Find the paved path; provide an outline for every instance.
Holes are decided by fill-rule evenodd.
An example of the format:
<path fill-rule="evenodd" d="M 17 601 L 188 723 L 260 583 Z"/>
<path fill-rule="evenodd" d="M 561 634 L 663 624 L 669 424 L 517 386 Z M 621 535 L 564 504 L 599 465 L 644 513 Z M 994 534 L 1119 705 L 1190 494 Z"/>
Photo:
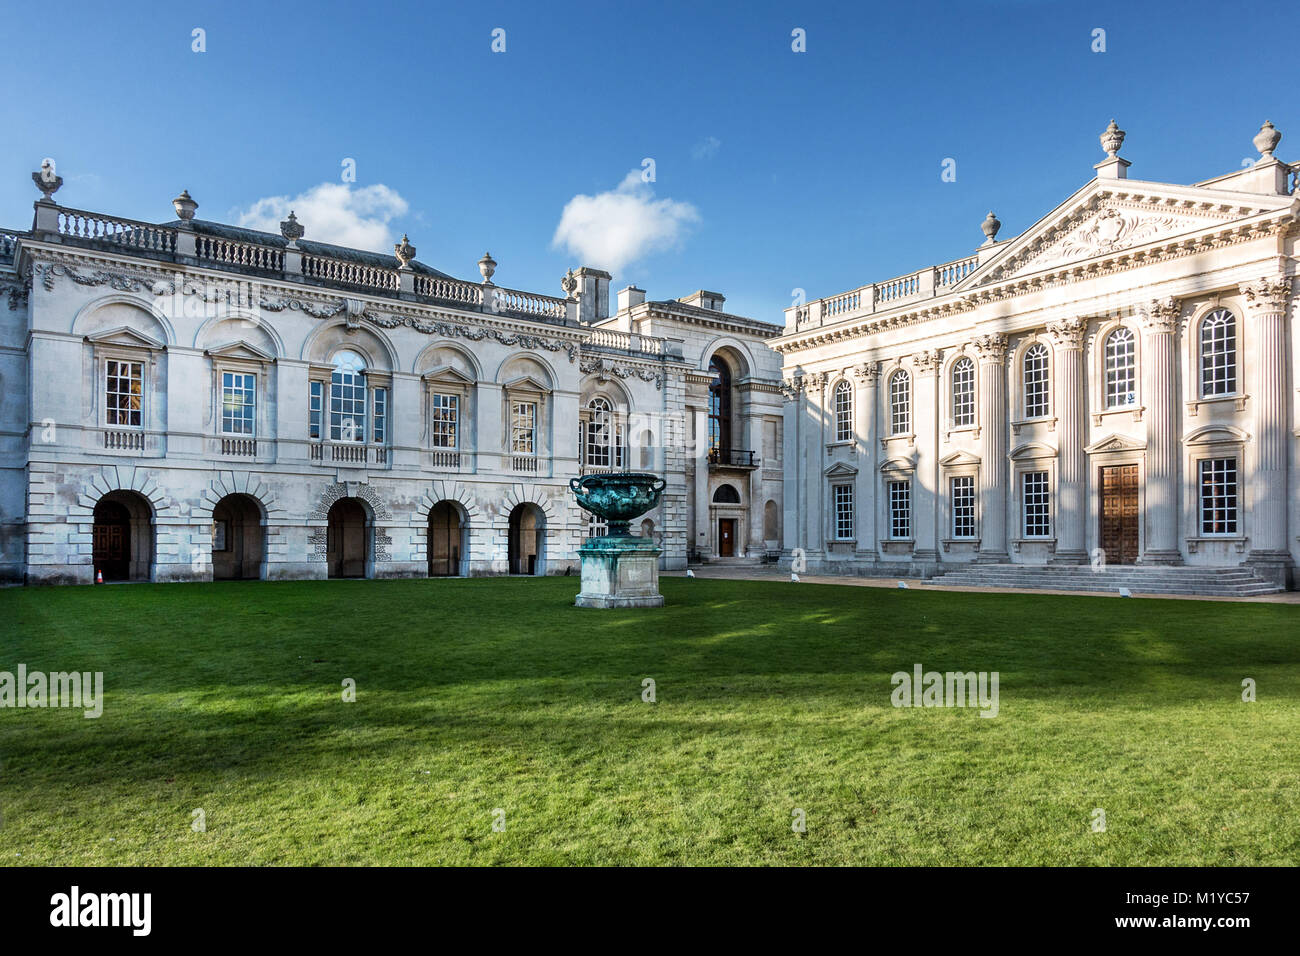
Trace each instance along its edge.
<path fill-rule="evenodd" d="M 850 576 L 799 574 L 801 582 L 808 583 L 866 587 L 897 588 L 900 580 L 904 581 L 909 589 L 932 591 L 946 591 L 1067 595 L 1084 596 L 1118 597 L 1117 591 L 1070 591 L 1042 589 L 956 586 L 944 586 L 941 577 L 929 580 Z M 790 584 L 789 572 L 766 567 L 711 566 L 697 566 L 692 569 L 698 578 L 741 580 L 756 580 Z M 1185 600 L 1220 601 L 1254 603 L 1279 603 L 1300 605 L 1300 591 L 1294 591 L 1249 597 L 1178 595 L 1135 592 L 1134 597 Z M 684 577 L 686 572 L 662 572 L 664 576 Z"/>

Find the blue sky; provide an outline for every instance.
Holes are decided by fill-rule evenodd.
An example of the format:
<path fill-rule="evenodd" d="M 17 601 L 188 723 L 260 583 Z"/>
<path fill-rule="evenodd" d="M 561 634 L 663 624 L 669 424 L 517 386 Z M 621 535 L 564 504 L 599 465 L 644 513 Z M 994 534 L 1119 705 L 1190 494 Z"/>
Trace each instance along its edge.
<path fill-rule="evenodd" d="M 1187 183 L 1232 170 L 1255 153 L 1249 141 L 1267 117 L 1283 132 L 1281 159 L 1300 157 L 1300 118 L 1289 39 L 1296 27 L 1292 3 L 1252 3 L 1248 14 L 1210 3 L 1063 3 L 980 0 L 950 4 L 776 3 L 555 3 L 406 4 L 63 3 L 52 20 L 28 4 L 5 3 L 3 53 L 10 84 L 0 110 L 8 147 L 0 155 L 0 225 L 27 228 L 36 195 L 29 174 L 49 155 L 65 178 L 61 204 L 154 221 L 173 219 L 169 199 L 188 187 L 203 218 L 270 222 L 281 213 L 276 197 L 304 200 L 316 220 L 297 209 L 311 239 L 363 234 L 386 251 L 405 230 L 428 265 L 469 278 L 485 248 L 499 261 L 497 284 L 556 294 L 565 268 L 617 258 L 615 289 L 634 281 L 655 298 L 679 297 L 701 287 L 724 292 L 731 310 L 777 322 L 797 286 L 815 298 L 968 254 L 983 240 L 978 225 L 991 207 L 1003 222 L 1003 238 L 1029 226 L 1092 176 L 1100 133 L 1113 115 L 1129 135 L 1123 151 L 1135 178 Z M 552 243 L 567 205 L 579 195 L 565 232 L 571 245 Z M 655 182 L 623 181 L 652 157 Z M 340 188 L 343 159 L 356 162 L 356 184 Z M 790 50 L 794 28 L 806 30 L 807 53 Z M 206 53 L 191 52 L 195 27 L 206 30 Z M 1106 30 L 1106 53 L 1091 52 L 1096 28 Z M 946 158 L 956 159 L 956 182 L 940 180 Z M 495 28 L 505 29 L 505 53 L 490 50 Z"/>

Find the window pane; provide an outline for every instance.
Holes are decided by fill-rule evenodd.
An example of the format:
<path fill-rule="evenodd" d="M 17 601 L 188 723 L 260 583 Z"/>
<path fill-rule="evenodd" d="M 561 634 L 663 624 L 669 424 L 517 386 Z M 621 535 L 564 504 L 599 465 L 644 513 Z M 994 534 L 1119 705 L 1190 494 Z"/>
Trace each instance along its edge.
<path fill-rule="evenodd" d="M 1201 527 L 1202 535 L 1236 534 L 1238 526 L 1238 503 L 1237 462 L 1236 458 L 1205 459 L 1199 462 Z"/>
<path fill-rule="evenodd" d="M 848 484 L 838 484 L 833 487 L 833 498 L 835 537 L 841 540 L 853 539 L 854 535 L 854 525 L 853 486 Z"/>
<path fill-rule="evenodd" d="M 435 393 L 432 397 L 432 422 L 431 437 L 433 447 L 453 449 L 458 447 L 458 395 Z"/>
<path fill-rule="evenodd" d="M 140 427 L 142 423 L 143 363 L 108 360 L 106 364 L 105 423 L 109 425 L 132 427 Z"/>
<path fill-rule="evenodd" d="M 890 537 L 895 538 L 911 538 L 910 513 L 910 481 L 890 481 L 888 485 L 888 493 L 890 517 Z"/>
<path fill-rule="evenodd" d="M 1036 343 L 1027 350 L 1024 357 L 1024 413 L 1026 418 L 1046 417 L 1050 411 L 1048 365 L 1048 351 L 1046 346 L 1041 343 Z"/>
<path fill-rule="evenodd" d="M 954 363 L 952 371 L 952 419 L 955 427 L 972 426 L 975 420 L 974 374 L 974 364 L 971 359 L 963 357 Z"/>
<path fill-rule="evenodd" d="M 1108 408 L 1120 407 L 1136 404 L 1135 336 L 1132 331 L 1126 328 L 1119 328 L 1107 336 L 1104 353 L 1105 371 L 1106 404 Z"/>
<path fill-rule="evenodd" d="M 840 382 L 836 387 L 834 395 L 834 402 L 836 429 L 835 434 L 835 441 L 849 441 L 853 438 L 852 415 L 852 388 L 848 382 Z"/>
<path fill-rule="evenodd" d="M 1235 316 L 1226 309 L 1218 309 L 1206 316 L 1201 325 L 1200 336 L 1201 390 L 1202 397 L 1234 393 L 1236 389 L 1236 361 Z"/>
<path fill-rule="evenodd" d="M 1050 519 L 1048 477 L 1048 472 L 1031 472 L 1022 474 L 1023 537 L 1046 537 L 1050 535 Z"/>
<path fill-rule="evenodd" d="M 976 535 L 975 520 L 974 476 L 959 476 L 950 479 L 950 497 L 952 517 L 952 538 L 972 538 Z"/>
<path fill-rule="evenodd" d="M 891 415 L 891 434 L 905 434 L 911 432 L 910 401 L 910 376 L 908 372 L 900 370 L 891 377 L 889 387 Z"/>

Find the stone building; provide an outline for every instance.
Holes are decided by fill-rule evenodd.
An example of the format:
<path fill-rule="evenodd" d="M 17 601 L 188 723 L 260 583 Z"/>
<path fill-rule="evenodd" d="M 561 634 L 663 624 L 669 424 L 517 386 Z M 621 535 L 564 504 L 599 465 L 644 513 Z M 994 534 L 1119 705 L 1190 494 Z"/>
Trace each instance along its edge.
<path fill-rule="evenodd" d="M 642 290 L 627 288 L 610 313 L 610 275 L 590 267 L 569 271 L 561 298 L 499 287 L 490 254 L 478 262 L 482 281 L 461 281 L 419 262 L 406 237 L 391 257 L 309 241 L 293 214 L 276 235 L 200 220 L 188 192 L 175 199 L 176 221 L 155 224 L 59 206 L 52 197 L 62 181 L 48 168 L 33 176 L 42 192 L 31 229 L 0 233 L 0 579 L 33 583 L 89 583 L 95 578 L 157 581 L 569 573 L 582 539 L 599 527 L 575 505 L 568 480 L 591 470 L 643 470 L 666 478 L 665 497 L 639 528 L 662 544 L 664 568 L 685 568 L 688 558 L 757 561 L 780 549 L 782 500 L 780 360 L 765 345 L 781 328 L 723 312 L 723 296 L 704 292 L 675 301 L 646 301 Z"/>
<path fill-rule="evenodd" d="M 980 573 L 980 566 L 1098 566 L 1245 568 L 1273 586 L 1286 586 L 1300 552 L 1300 452 L 1296 363 L 1300 340 L 1293 316 L 1300 240 L 1300 198 L 1292 181 L 1297 170 L 1273 156 L 1281 135 L 1267 122 L 1253 141 L 1260 158 L 1234 171 L 1189 186 L 1134 180 L 1119 153 L 1125 135 L 1113 122 L 1101 139 L 1106 156 L 1090 180 L 1022 234 L 1002 239 L 992 212 L 984 224 L 985 242 L 972 255 L 788 309 L 784 334 L 771 343 L 784 359 L 786 499 L 784 538 L 787 549 L 801 548 L 810 569 L 947 576 L 946 581 L 1015 583 L 1020 578 Z"/>

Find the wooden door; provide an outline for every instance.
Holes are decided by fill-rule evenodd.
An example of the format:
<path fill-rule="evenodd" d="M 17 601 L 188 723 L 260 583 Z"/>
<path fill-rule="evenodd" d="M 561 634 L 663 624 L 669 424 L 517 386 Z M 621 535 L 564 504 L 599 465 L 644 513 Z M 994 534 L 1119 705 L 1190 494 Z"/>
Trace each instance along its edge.
<path fill-rule="evenodd" d="M 114 502 L 102 502 L 95 508 L 93 532 L 93 560 L 96 571 L 102 572 L 105 580 L 127 580 L 130 576 L 130 515 L 126 508 Z"/>
<path fill-rule="evenodd" d="M 736 519 L 727 519 L 719 519 L 718 523 L 719 557 L 735 557 L 735 533 Z"/>
<path fill-rule="evenodd" d="M 1138 557 L 1139 531 L 1138 465 L 1103 466 L 1100 470 L 1100 545 L 1104 552 L 1106 564 L 1133 564 Z"/>

